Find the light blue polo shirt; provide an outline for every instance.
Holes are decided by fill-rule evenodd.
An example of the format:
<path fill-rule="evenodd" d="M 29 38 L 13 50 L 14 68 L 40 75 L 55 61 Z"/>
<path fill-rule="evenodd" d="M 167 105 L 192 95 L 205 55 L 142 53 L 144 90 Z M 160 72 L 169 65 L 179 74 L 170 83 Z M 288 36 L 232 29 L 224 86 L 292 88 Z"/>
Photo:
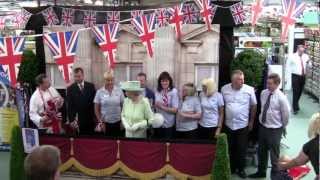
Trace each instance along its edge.
<path fill-rule="evenodd" d="M 196 96 L 187 96 L 183 102 L 182 103 L 179 109 L 182 112 L 187 112 L 200 113 L 202 112 L 201 107 L 200 101 L 198 97 Z M 188 118 L 184 118 L 179 116 L 179 118 L 177 118 L 176 125 L 176 130 L 179 131 L 190 131 L 194 130 L 198 128 L 198 119 Z"/>
<path fill-rule="evenodd" d="M 212 127 L 216 127 L 218 126 L 219 116 L 219 108 L 224 106 L 224 102 L 223 97 L 219 92 L 215 92 L 214 94 L 210 96 L 206 96 L 205 94 L 201 93 L 200 97 L 202 110 L 202 117 L 199 123 L 202 127 L 210 128 Z"/>

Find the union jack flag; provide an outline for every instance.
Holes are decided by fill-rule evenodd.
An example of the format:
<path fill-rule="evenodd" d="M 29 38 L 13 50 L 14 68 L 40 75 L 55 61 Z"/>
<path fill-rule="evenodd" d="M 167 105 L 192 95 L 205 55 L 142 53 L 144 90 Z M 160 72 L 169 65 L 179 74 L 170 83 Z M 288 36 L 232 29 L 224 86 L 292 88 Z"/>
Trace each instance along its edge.
<path fill-rule="evenodd" d="M 19 67 L 21 62 L 21 58 L 23 53 L 25 41 L 25 37 L 0 37 L 0 64 L 4 70 L 4 71 L 7 75 L 12 86 L 16 85 L 17 81 L 17 76 L 19 71 Z"/>
<path fill-rule="evenodd" d="M 107 23 L 110 24 L 114 24 L 119 22 L 120 20 L 120 11 L 109 11 L 111 12 L 107 12 Z"/>
<path fill-rule="evenodd" d="M 181 36 L 181 30 L 182 26 L 183 18 L 182 8 L 183 4 L 179 4 L 181 5 L 177 5 L 172 8 L 168 8 L 168 12 L 169 12 L 171 17 L 169 21 L 171 25 L 172 24 L 173 24 L 175 28 L 176 36 L 179 40 Z"/>
<path fill-rule="evenodd" d="M 199 15 L 199 11 L 197 7 L 194 3 L 187 3 L 189 4 L 184 4 L 183 7 L 182 11 L 183 15 L 183 23 L 187 24 L 196 23 L 198 22 Z"/>
<path fill-rule="evenodd" d="M 95 34 L 96 40 L 96 41 L 99 45 L 100 49 L 103 53 L 107 60 L 109 65 L 109 68 L 114 68 L 115 66 L 115 56 L 117 45 L 117 36 L 119 27 L 119 23 L 115 23 L 111 24 L 107 24 L 100 26 L 94 26 L 92 29 L 93 33 Z"/>
<path fill-rule="evenodd" d="M 55 61 L 58 66 L 60 72 L 61 72 L 66 83 L 70 83 L 70 78 L 72 75 L 72 68 L 74 61 L 74 57 L 76 53 L 77 46 L 78 40 L 78 31 L 69 31 L 65 32 L 57 32 L 46 34 L 45 33 L 43 37 L 44 39 L 44 43 L 47 45 L 51 52 Z"/>
<path fill-rule="evenodd" d="M 84 13 L 84 17 L 83 22 L 85 27 L 91 27 L 95 25 L 96 23 L 96 12 L 92 11 L 85 11 Z"/>
<path fill-rule="evenodd" d="M 258 20 L 263 9 L 263 1 L 265 0 L 256 0 L 256 2 L 252 5 L 251 10 L 251 22 L 252 26 L 255 26 Z"/>
<path fill-rule="evenodd" d="M 158 27 L 163 27 L 169 25 L 170 14 L 166 8 L 160 8 L 155 11 L 156 17 L 156 23 Z"/>
<path fill-rule="evenodd" d="M 131 23 L 133 26 L 133 19 L 135 19 L 135 18 L 143 15 L 144 14 L 142 10 L 134 10 L 136 11 L 132 11 L 130 12 L 131 18 Z"/>
<path fill-rule="evenodd" d="M 141 41 L 146 47 L 148 53 L 150 57 L 153 57 L 154 40 L 155 36 L 156 19 L 154 13 L 149 14 L 140 16 L 139 16 L 133 19 L 133 24 L 136 30 L 139 35 Z"/>
<path fill-rule="evenodd" d="M 21 12 L 15 14 L 15 19 L 14 23 L 15 23 L 17 27 L 22 28 L 24 28 L 26 24 L 29 20 L 29 18 L 33 15 L 24 9 L 22 9 Z"/>
<path fill-rule="evenodd" d="M 231 6 L 230 5 L 230 10 L 234 20 L 234 23 L 237 25 L 243 23 L 243 22 L 245 19 L 245 14 L 242 3 L 240 2 L 235 4 Z"/>
<path fill-rule="evenodd" d="M 211 1 L 209 0 L 195 0 L 196 3 L 200 9 L 200 15 L 201 15 L 204 22 L 206 23 L 208 30 L 211 30 L 211 26 L 212 20 L 215 14 L 217 7 L 216 5 L 211 6 Z"/>
<path fill-rule="evenodd" d="M 305 3 L 300 1 L 294 0 L 282 0 L 283 11 L 282 20 L 281 18 L 282 24 L 282 30 L 280 38 L 282 42 L 284 42 L 288 35 L 288 33 L 289 27 L 293 27 L 296 21 L 296 19 L 295 18 L 302 14 L 304 9 L 305 9 L 306 5 Z"/>
<path fill-rule="evenodd" d="M 51 7 L 50 7 L 46 9 L 41 12 L 45 19 L 47 23 L 47 25 L 49 25 L 50 26 L 59 24 L 59 20 L 55 12 L 54 13 L 54 9 Z"/>
<path fill-rule="evenodd" d="M 5 25 L 6 17 L 4 16 L 2 17 L 0 17 L 0 29 L 4 29 Z"/>
<path fill-rule="evenodd" d="M 61 22 L 63 26 L 72 26 L 73 24 L 75 10 L 74 9 L 70 9 L 64 8 L 62 10 L 62 16 L 61 18 L 62 22 Z"/>

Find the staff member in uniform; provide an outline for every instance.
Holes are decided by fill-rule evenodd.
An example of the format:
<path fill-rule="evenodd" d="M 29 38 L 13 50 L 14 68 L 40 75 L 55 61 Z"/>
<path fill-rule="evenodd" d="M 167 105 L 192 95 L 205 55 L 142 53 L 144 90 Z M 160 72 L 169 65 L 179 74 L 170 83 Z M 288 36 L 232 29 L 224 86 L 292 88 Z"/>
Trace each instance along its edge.
<path fill-rule="evenodd" d="M 124 96 L 122 91 L 121 89 L 114 86 L 114 76 L 112 71 L 111 71 L 104 73 L 105 84 L 103 87 L 98 90 L 94 99 L 95 106 L 95 112 L 98 122 L 98 126 L 96 127 L 103 127 L 100 129 L 104 130 L 105 128 L 105 133 L 108 137 L 109 136 L 117 137 L 121 135 L 120 132 L 121 109 L 124 100 Z"/>
<path fill-rule="evenodd" d="M 148 98 L 151 106 L 153 106 L 155 101 L 155 95 L 153 91 L 149 88 L 147 86 L 147 75 L 145 73 L 141 72 L 137 75 L 137 80 L 140 81 L 141 87 L 142 89 L 143 87 L 143 90 L 142 95 L 147 98 Z"/>
<path fill-rule="evenodd" d="M 225 104 L 225 111 L 226 119 L 225 117 L 226 131 L 228 138 L 229 150 L 230 158 L 231 172 L 235 174 L 236 170 L 238 174 L 242 179 L 247 177 L 245 170 L 244 171 L 245 166 L 248 137 L 248 133 L 252 130 L 256 113 L 257 103 L 254 88 L 245 84 L 244 83 L 244 73 L 240 70 L 235 70 L 232 74 L 232 83 L 223 86 L 221 91 L 224 98 Z"/>
<path fill-rule="evenodd" d="M 267 80 L 267 89 L 261 92 L 261 106 L 262 112 L 260 115 L 260 123 L 258 141 L 259 144 L 258 149 L 258 157 L 259 161 L 258 170 L 256 173 L 249 176 L 251 178 L 265 178 L 269 156 L 268 154 L 270 150 L 270 156 L 272 167 L 271 173 L 278 172 L 278 161 L 280 150 L 280 143 L 283 132 L 288 123 L 289 119 L 290 110 L 290 106 L 286 97 L 278 88 L 280 83 L 280 78 L 278 74 L 270 74 Z"/>
<path fill-rule="evenodd" d="M 175 119 L 179 104 L 179 97 L 177 89 L 175 88 L 174 87 L 172 78 L 168 72 L 162 72 L 159 77 L 158 80 L 158 87 L 157 87 L 155 103 L 156 112 L 161 114 L 164 118 L 165 120 L 163 126 L 160 128 L 154 128 L 154 137 L 157 138 L 163 138 L 168 139 L 172 138 L 174 130 L 175 120 Z"/>
<path fill-rule="evenodd" d="M 306 68 L 309 63 L 309 56 L 303 52 L 305 51 L 304 45 L 298 45 L 297 50 L 297 52 L 292 55 L 288 58 L 286 67 L 288 76 L 289 75 L 291 75 L 291 81 L 293 97 L 292 101 L 293 113 L 297 114 L 300 109 L 299 104 L 299 102 L 305 83 Z"/>
<path fill-rule="evenodd" d="M 195 94 L 195 88 L 193 84 L 192 83 L 188 83 L 183 86 L 182 95 L 182 100 L 183 98 L 181 105 L 177 114 L 176 125 L 176 137 L 180 139 L 194 139 L 198 136 L 197 135 L 198 122 L 201 117 L 201 107 L 199 99 Z"/>
<path fill-rule="evenodd" d="M 79 128 L 79 133 L 83 135 L 92 134 L 94 130 L 94 105 L 93 100 L 95 96 L 96 91 L 94 85 L 91 83 L 84 81 L 84 72 L 82 68 L 74 68 L 74 83 L 67 88 L 67 101 L 68 107 L 67 105 L 69 119 L 74 128 Z"/>
<path fill-rule="evenodd" d="M 222 95 L 218 92 L 216 91 L 215 84 L 213 79 L 204 79 L 202 82 L 202 87 L 203 91 L 200 95 L 201 104 L 202 110 L 202 116 L 200 122 L 199 120 L 198 137 L 200 139 L 213 139 L 216 135 L 220 134 L 221 128 L 223 123 L 224 113 L 224 103 Z"/>

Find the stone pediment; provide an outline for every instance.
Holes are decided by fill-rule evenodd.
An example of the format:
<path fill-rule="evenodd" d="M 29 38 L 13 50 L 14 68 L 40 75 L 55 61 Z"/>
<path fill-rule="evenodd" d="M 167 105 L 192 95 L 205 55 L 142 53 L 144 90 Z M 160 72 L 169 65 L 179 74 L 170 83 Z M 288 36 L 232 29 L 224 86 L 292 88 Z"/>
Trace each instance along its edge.
<path fill-rule="evenodd" d="M 220 32 L 219 26 L 220 25 L 212 24 L 211 29 L 212 27 L 211 31 L 208 31 L 207 26 L 203 24 L 199 25 L 195 27 L 196 26 L 185 26 L 186 28 L 182 31 L 184 31 L 180 41 L 181 41 L 182 44 L 189 44 L 200 45 L 203 43 L 200 37 L 198 36 L 201 36 L 206 33 L 215 33 L 219 34 Z"/>

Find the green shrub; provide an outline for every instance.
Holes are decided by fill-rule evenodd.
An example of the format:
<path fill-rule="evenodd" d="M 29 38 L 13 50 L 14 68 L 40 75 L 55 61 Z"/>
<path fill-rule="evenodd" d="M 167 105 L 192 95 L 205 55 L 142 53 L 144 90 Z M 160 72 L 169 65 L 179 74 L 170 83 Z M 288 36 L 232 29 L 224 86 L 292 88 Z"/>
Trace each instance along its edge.
<path fill-rule="evenodd" d="M 245 83 L 256 88 L 257 88 L 262 85 L 263 76 L 263 72 L 265 61 L 265 56 L 261 53 L 255 50 L 245 50 L 239 53 L 236 58 L 232 61 L 231 68 L 231 70 L 234 70 L 239 69 L 243 71 L 245 75 Z"/>
<path fill-rule="evenodd" d="M 10 176 L 10 180 L 25 180 L 24 163 L 25 154 L 24 151 L 22 136 L 21 128 L 17 126 L 16 126 L 12 128 L 11 145 L 10 164 L 10 173 L 9 171 Z"/>
<path fill-rule="evenodd" d="M 229 156 L 228 150 L 227 135 L 223 133 L 219 135 L 218 139 L 217 137 L 216 150 L 215 159 L 214 161 L 212 173 L 212 178 L 210 179 L 217 180 L 231 180 L 231 174 Z"/>
<path fill-rule="evenodd" d="M 39 73 L 39 69 L 40 63 L 33 51 L 29 50 L 25 50 L 23 53 L 22 57 L 22 61 L 19 69 L 18 80 L 24 82 L 28 83 L 32 86 L 30 87 L 34 87 L 36 86 L 35 82 L 35 78 Z"/>

